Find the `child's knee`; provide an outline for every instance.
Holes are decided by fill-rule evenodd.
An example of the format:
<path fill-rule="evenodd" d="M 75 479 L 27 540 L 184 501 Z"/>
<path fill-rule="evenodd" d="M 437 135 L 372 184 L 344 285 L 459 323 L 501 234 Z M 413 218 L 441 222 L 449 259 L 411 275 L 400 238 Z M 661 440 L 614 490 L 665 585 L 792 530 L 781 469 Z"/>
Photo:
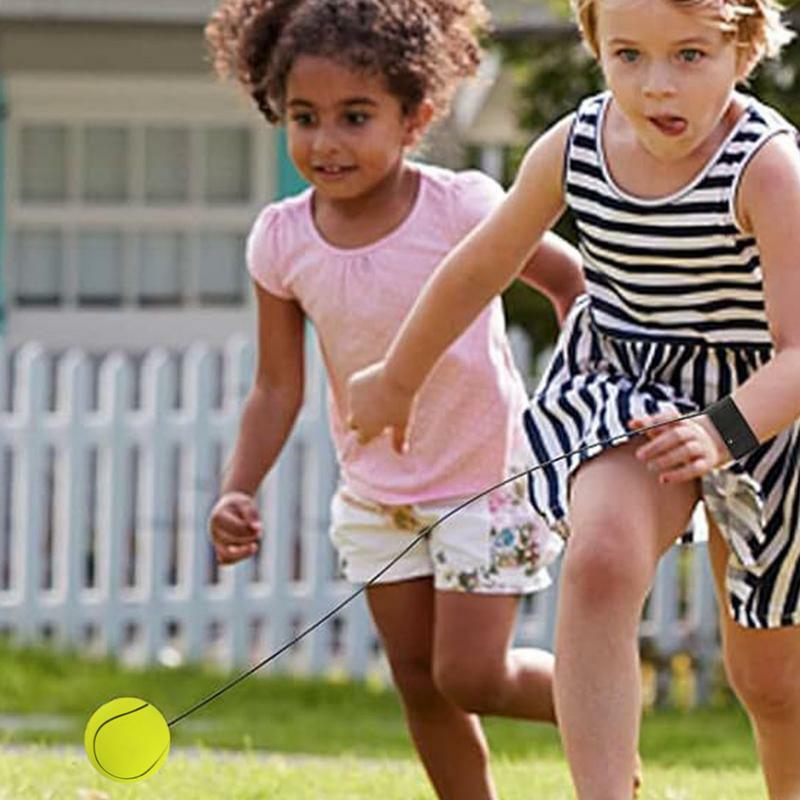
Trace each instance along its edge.
<path fill-rule="evenodd" d="M 464 711 L 480 714 L 490 714 L 499 710 L 502 706 L 506 689 L 502 663 L 495 663 L 495 659 L 477 658 L 468 658 L 463 653 L 457 658 L 439 658 L 434 666 L 434 681 L 441 694 Z"/>
<path fill-rule="evenodd" d="M 561 578 L 573 600 L 595 608 L 609 604 L 641 602 L 647 594 L 651 579 L 651 567 L 645 558 L 639 556 L 626 545 L 623 538 L 610 526 L 605 531 L 583 538 L 575 537 L 569 541 Z"/>
<path fill-rule="evenodd" d="M 727 648 L 725 655 L 726 672 L 733 689 L 750 714 L 757 720 L 766 721 L 773 720 L 800 719 L 800 686 L 797 679 L 797 671 L 800 666 L 800 654 L 793 659 L 762 658 L 754 648 L 747 651 L 738 651 Z"/>
<path fill-rule="evenodd" d="M 420 657 L 409 657 L 395 656 L 390 662 L 393 679 L 406 707 L 414 709 L 423 709 L 431 706 L 435 697 L 438 693 L 433 676 L 430 658 Z"/>
<path fill-rule="evenodd" d="M 761 682 L 756 674 L 737 670 L 733 671 L 729 669 L 728 674 L 735 692 L 749 713 L 757 720 L 765 721 L 774 720 L 782 720 L 792 718 L 800 718 L 800 698 L 796 698 L 793 704 L 788 702 L 792 695 L 797 695 L 797 690 L 787 682 L 782 681 L 771 683 Z"/>

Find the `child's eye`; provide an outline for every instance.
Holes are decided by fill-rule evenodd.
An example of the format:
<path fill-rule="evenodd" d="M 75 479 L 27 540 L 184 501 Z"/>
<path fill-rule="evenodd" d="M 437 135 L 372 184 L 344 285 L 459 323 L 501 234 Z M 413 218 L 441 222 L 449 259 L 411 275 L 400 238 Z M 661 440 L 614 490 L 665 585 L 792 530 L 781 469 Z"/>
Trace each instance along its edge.
<path fill-rule="evenodd" d="M 695 63 L 701 60 L 705 54 L 701 51 L 695 48 L 685 48 L 680 51 L 680 59 L 686 63 Z"/>
<path fill-rule="evenodd" d="M 347 122 L 350 124 L 357 125 L 359 126 L 365 124 L 369 118 L 368 115 L 363 112 L 348 112 L 346 116 Z"/>
<path fill-rule="evenodd" d="M 298 125 L 302 127 L 306 127 L 311 125 L 313 121 L 313 116 L 309 113 L 298 113 L 291 116 L 291 121 Z"/>
<path fill-rule="evenodd" d="M 619 59 L 625 63 L 634 63 L 638 59 L 639 53 L 638 51 L 632 48 L 622 48 L 617 51 L 616 55 Z"/>

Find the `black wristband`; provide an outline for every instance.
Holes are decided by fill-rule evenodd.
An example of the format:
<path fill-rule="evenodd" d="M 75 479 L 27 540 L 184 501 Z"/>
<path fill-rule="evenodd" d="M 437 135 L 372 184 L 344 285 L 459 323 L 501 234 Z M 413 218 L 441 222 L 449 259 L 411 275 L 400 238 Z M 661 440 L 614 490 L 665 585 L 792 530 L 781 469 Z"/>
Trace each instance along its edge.
<path fill-rule="evenodd" d="M 754 450 L 759 444 L 757 437 L 748 423 L 730 396 L 726 396 L 706 410 L 707 415 L 725 443 L 734 459 L 740 459 Z"/>

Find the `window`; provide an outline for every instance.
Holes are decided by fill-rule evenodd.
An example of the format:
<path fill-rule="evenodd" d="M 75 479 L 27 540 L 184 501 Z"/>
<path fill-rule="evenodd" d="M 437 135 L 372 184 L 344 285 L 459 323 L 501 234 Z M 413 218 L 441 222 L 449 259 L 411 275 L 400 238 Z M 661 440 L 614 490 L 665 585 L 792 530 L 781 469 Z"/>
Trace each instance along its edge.
<path fill-rule="evenodd" d="M 242 202 L 249 198 L 251 191 L 250 179 L 252 154 L 250 138 L 246 131 L 233 129 L 219 129 L 206 131 L 204 191 L 206 203 L 217 205 Z"/>
<path fill-rule="evenodd" d="M 19 229 L 15 234 L 16 265 L 17 273 L 15 282 L 17 304 L 24 306 L 47 306 L 58 305 L 63 291 L 63 236 L 58 229 L 38 228 L 40 229 Z"/>
<path fill-rule="evenodd" d="M 110 306 L 121 305 L 123 295 L 122 290 L 123 234 L 118 230 L 98 228 L 81 231 L 77 238 L 78 298 L 79 305 Z"/>
<path fill-rule="evenodd" d="M 20 183 L 22 200 L 33 203 L 53 203 L 62 202 L 67 199 L 67 130 L 65 126 L 44 124 L 23 126 L 20 159 Z"/>
<path fill-rule="evenodd" d="M 165 232 L 149 232 L 141 234 L 139 244 L 139 268 L 138 303 L 143 306 L 166 305 L 177 305 L 184 294 L 186 284 L 185 275 L 187 259 L 187 252 L 186 236 L 180 231 L 169 231 Z"/>
<path fill-rule="evenodd" d="M 207 304 L 224 303 L 231 304 L 242 302 L 245 288 L 244 273 L 241 267 L 245 257 L 245 236 L 222 232 L 211 232 L 202 234 L 200 256 L 200 267 L 198 284 L 201 303 Z"/>
<path fill-rule="evenodd" d="M 190 155 L 189 130 L 178 128 L 160 128 L 148 127 L 145 131 L 145 202 L 149 205 L 174 204 L 178 205 L 187 203 L 189 199 Z"/>
<path fill-rule="evenodd" d="M 198 78 L 177 89 L 178 78 L 168 87 L 144 81 L 114 81 L 65 79 L 63 90 L 44 79 L 11 79 L 8 148 L 8 300 L 20 307 L 169 308 L 231 306 L 244 303 L 248 295 L 244 257 L 244 239 L 260 207 L 272 197 L 269 132 L 249 107 L 236 105 L 233 91 Z"/>
<path fill-rule="evenodd" d="M 113 126 L 94 126 L 83 129 L 83 174 L 81 184 L 81 199 L 88 204 L 123 204 L 128 202 L 130 197 L 130 185 L 128 164 L 130 149 L 130 132 L 124 128 Z"/>

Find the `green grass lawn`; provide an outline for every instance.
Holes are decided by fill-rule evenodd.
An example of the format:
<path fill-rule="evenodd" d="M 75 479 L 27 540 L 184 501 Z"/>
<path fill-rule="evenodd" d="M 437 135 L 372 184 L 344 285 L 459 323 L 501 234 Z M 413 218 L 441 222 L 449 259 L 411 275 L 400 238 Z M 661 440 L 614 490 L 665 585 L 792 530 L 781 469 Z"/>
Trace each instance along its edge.
<path fill-rule="evenodd" d="M 295 760 L 280 756 L 264 761 L 248 755 L 225 760 L 208 755 L 194 758 L 174 754 L 152 779 L 127 787 L 104 780 L 79 755 L 70 756 L 41 753 L 5 755 L 0 750 L 0 800 L 248 800 L 375 800 L 435 800 L 419 766 L 410 758 L 365 761 L 346 758 Z M 758 774 L 754 770 L 678 768 L 648 767 L 642 800 L 752 800 L 763 796 Z M 565 764 L 555 760 L 513 760 L 502 756 L 496 760 L 495 775 L 502 800 L 568 800 L 571 796 Z"/>
<path fill-rule="evenodd" d="M 96 774 L 79 752 L 56 753 L 46 750 L 0 751 L 0 800 L 139 798 L 173 798 L 177 800 L 269 798 L 371 798 L 380 793 L 382 800 L 432 798 L 407 738 L 397 698 L 391 689 L 322 681 L 253 676 L 173 728 L 173 747 L 222 748 L 246 752 L 229 760 L 207 752 L 197 759 L 176 751 L 156 777 L 138 786 L 119 788 Z M 116 696 L 134 695 L 150 701 L 170 720 L 232 677 L 200 668 L 127 670 L 111 662 L 96 662 L 40 651 L 19 652 L 0 645 L 0 716 L 35 714 L 54 715 L 62 725 L 50 730 L 44 719 L 40 730 L 5 728 L 1 739 L 5 744 L 80 745 L 85 722 L 96 707 Z M 646 798 L 732 800 L 763 797 L 746 718 L 737 708 L 729 706 L 688 713 L 673 711 L 645 715 L 641 749 L 646 771 Z M 550 727 L 506 720 L 486 720 L 503 800 L 569 797 L 567 774 L 555 731 Z M 284 756 L 265 761 L 261 750 Z M 93 798 L 91 788 L 103 792 Z"/>

